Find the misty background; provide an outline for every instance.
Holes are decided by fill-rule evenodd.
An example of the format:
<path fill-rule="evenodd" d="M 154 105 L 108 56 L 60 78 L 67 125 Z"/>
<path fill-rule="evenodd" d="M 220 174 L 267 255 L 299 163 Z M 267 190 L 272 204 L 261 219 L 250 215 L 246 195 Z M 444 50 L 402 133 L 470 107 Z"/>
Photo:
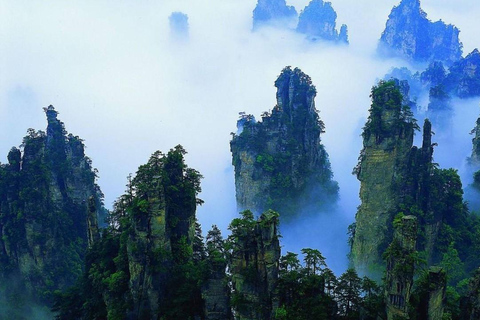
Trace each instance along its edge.
<path fill-rule="evenodd" d="M 244 111 L 257 117 L 275 106 L 274 82 L 284 66 L 298 67 L 311 77 L 317 91 L 316 106 L 326 127 L 322 140 L 329 154 L 335 178 L 340 186 L 339 208 L 334 212 L 318 214 L 314 220 L 300 221 L 282 229 L 282 253 L 308 247 L 317 248 L 326 256 L 328 265 L 338 274 L 347 267 L 347 226 L 353 222 L 359 200 L 359 183 L 351 173 L 362 147 L 361 130 L 368 116 L 370 88 L 393 67 L 409 66 L 405 61 L 378 59 L 375 50 L 389 13 L 400 0 L 335 0 L 331 2 L 338 15 L 337 28 L 344 23 L 348 25 L 350 46 L 338 46 L 323 42 L 310 43 L 292 30 L 266 27 L 252 34 L 252 13 L 257 0 L 85 1 L 81 2 L 0 0 L 0 161 L 4 163 L 11 146 L 19 146 L 28 128 L 46 129 L 46 120 L 42 107 L 54 105 L 68 132 L 85 139 L 86 152 L 99 172 L 99 184 L 104 192 L 107 209 L 124 192 L 128 174 L 133 173 L 156 150 L 167 151 L 179 143 L 187 150 L 186 163 L 204 174 L 201 198 L 206 202 L 196 213 L 205 233 L 215 223 L 226 233 L 229 222 L 238 215 L 235 203 L 234 177 L 229 147 L 230 133 L 235 131 L 239 112 Z M 480 112 L 478 99 L 452 101 L 455 113 L 451 132 L 434 141 L 439 143 L 433 157 L 441 166 L 459 168 L 464 184 L 469 183 L 464 161 L 471 151 L 471 131 Z M 464 47 L 464 56 L 480 45 L 477 31 L 480 27 L 478 0 L 422 0 L 422 7 L 432 21 L 441 20 L 458 26 Z M 182 12 L 188 16 L 188 32 L 177 35 L 170 27 L 171 12 Z M 289 0 L 286 4 L 295 6 L 299 13 L 310 0 Z"/>

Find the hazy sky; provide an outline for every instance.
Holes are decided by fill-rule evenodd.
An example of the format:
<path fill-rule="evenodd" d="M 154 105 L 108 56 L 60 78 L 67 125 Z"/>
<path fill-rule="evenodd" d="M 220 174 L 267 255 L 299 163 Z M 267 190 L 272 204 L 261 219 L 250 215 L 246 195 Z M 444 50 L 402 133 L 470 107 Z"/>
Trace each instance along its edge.
<path fill-rule="evenodd" d="M 338 15 L 338 24 L 348 24 L 351 45 L 347 47 L 333 47 L 325 43 L 309 44 L 301 36 L 287 30 L 264 29 L 251 34 L 251 18 L 256 0 L 58 1 L 0 0 L 0 161 L 5 162 L 10 147 L 19 145 L 28 128 L 43 129 L 47 126 L 42 108 L 53 103 L 68 131 L 85 139 L 87 153 L 100 173 L 99 183 L 105 194 L 107 208 L 125 190 L 126 178 L 156 150 L 166 151 L 177 144 L 182 144 L 188 152 L 187 164 L 204 174 L 202 197 L 206 204 L 197 211 L 205 232 L 215 222 L 224 230 L 236 213 L 234 198 L 233 172 L 229 148 L 230 132 L 235 131 L 239 111 L 257 115 L 275 106 L 275 90 L 273 83 L 285 65 L 300 68 L 311 77 L 318 90 L 316 104 L 327 130 L 322 139 L 330 155 L 335 178 L 340 184 L 342 200 L 340 217 L 342 227 L 352 221 L 358 204 L 358 183 L 351 173 L 361 148 L 360 134 L 370 103 L 370 87 L 393 66 L 407 65 L 402 61 L 376 59 L 375 48 L 391 8 L 399 2 L 390 0 L 337 0 L 331 2 Z M 480 11 L 478 0 L 423 0 L 422 5 L 429 18 L 455 24 L 460 30 L 466 54 L 479 45 Z M 169 30 L 168 18 L 173 11 L 185 12 L 189 17 L 190 37 L 188 41 L 175 41 Z M 465 118 L 461 121 L 467 128 L 458 128 L 462 149 L 451 165 L 460 166 L 463 158 L 468 155 L 469 139 L 468 132 L 473 127 L 478 109 L 469 107 L 469 112 L 460 112 Z M 308 0 L 286 1 L 299 11 L 307 4 Z"/>

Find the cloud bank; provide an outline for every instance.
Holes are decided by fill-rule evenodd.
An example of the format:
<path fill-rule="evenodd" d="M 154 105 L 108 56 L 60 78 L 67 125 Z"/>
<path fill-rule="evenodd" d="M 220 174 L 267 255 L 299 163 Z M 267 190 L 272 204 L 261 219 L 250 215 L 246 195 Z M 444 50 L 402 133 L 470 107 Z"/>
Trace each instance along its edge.
<path fill-rule="evenodd" d="M 206 204 L 197 211 L 205 232 L 214 222 L 224 231 L 236 212 L 229 140 L 240 111 L 251 113 L 258 117 L 262 112 L 273 108 L 275 101 L 274 81 L 284 66 L 298 67 L 310 76 L 318 91 L 316 103 L 327 130 L 322 138 L 330 157 L 335 178 L 340 183 L 340 211 L 314 224 L 306 224 L 307 232 L 297 232 L 294 225 L 291 233 L 284 232 L 286 251 L 296 248 L 289 238 L 304 233 L 307 238 L 296 243 L 308 243 L 325 253 L 328 263 L 346 254 L 346 225 L 353 222 L 358 200 L 359 184 L 351 173 L 361 148 L 360 132 L 368 113 L 370 88 L 393 66 L 401 66 L 407 63 L 397 60 L 381 60 L 376 57 L 375 48 L 391 8 L 399 1 L 373 1 L 335 0 L 332 4 L 338 15 L 337 24 L 348 24 L 350 46 L 337 47 L 321 42 L 311 44 L 300 35 L 286 29 L 264 28 L 252 34 L 252 13 L 256 0 L 223 0 L 201 1 L 196 0 L 67 2 L 63 1 L 35 2 L 21 1 L 3 1 L 0 16 L 0 136 L 0 161 L 5 162 L 10 147 L 19 145 L 28 128 L 44 129 L 46 125 L 42 107 L 54 104 L 68 131 L 85 139 L 86 151 L 100 172 L 99 184 L 104 192 L 107 208 L 124 191 L 127 177 L 156 150 L 166 151 L 177 144 L 182 144 L 188 152 L 187 163 L 204 174 L 202 198 Z M 480 9 L 475 0 L 455 1 L 423 0 L 422 6 L 432 20 L 441 19 L 460 28 L 466 54 L 479 45 L 475 32 L 479 27 Z M 169 15 L 178 11 L 188 15 L 189 37 L 187 41 L 175 41 L 169 28 Z M 462 146 L 458 152 L 458 159 L 447 165 L 459 165 L 458 161 L 469 155 L 468 143 L 462 132 Z M 475 123 L 476 117 L 465 121 L 457 129 L 468 133 Z M 286 1 L 300 12 L 308 0 Z M 338 272 L 345 268 L 346 258 L 339 258 L 341 262 L 333 268 Z M 333 241 L 342 242 L 341 250 L 331 250 Z M 334 233 L 324 234 L 334 224 Z"/>

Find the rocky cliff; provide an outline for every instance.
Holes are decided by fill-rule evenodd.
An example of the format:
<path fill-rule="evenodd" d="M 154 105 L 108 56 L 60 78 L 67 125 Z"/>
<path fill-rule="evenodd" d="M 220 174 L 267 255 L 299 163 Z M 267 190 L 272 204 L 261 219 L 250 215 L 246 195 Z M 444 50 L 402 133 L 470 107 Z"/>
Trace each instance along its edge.
<path fill-rule="evenodd" d="M 468 291 L 462 305 L 462 319 L 469 320 L 474 320 L 480 318 L 480 268 L 476 270 L 476 271 L 472 278 L 470 279 L 468 287 Z"/>
<path fill-rule="evenodd" d="M 258 0 L 257 4 L 253 12 L 253 30 L 257 30 L 260 26 L 272 23 L 283 23 L 287 20 L 293 19 L 297 17 L 297 12 L 293 6 L 287 6 L 285 0 Z"/>
<path fill-rule="evenodd" d="M 465 57 L 456 62 L 449 68 L 449 72 L 442 84 L 446 89 L 446 91 L 461 98 L 480 97 L 480 53 L 477 48 Z"/>
<path fill-rule="evenodd" d="M 410 297 L 412 291 L 415 261 L 415 255 L 418 223 L 416 217 L 411 216 L 396 217 L 394 224 L 394 232 L 393 241 L 386 250 L 387 268 L 385 283 L 385 300 L 387 320 L 408 319 L 408 309 Z"/>
<path fill-rule="evenodd" d="M 98 226 L 97 217 L 102 208 L 102 194 L 95 182 L 96 174 L 84 152 L 84 144 L 80 138 L 67 133 L 62 122 L 57 117 L 58 113 L 52 106 L 45 108 L 48 124 L 46 132 L 29 129 L 22 145 L 23 150 L 12 148 L 8 155 L 8 164 L 0 165 L 0 246 L 1 278 L 2 286 L 8 285 L 9 281 L 20 282 L 21 297 L 33 296 L 43 304 L 51 304 L 55 290 L 62 290 L 73 284 L 82 274 L 83 260 L 87 245 L 98 238 Z"/>
<path fill-rule="evenodd" d="M 231 319 L 230 290 L 228 285 L 229 279 L 226 273 L 227 261 L 225 246 L 220 230 L 215 226 L 213 226 L 212 230 L 209 231 L 206 238 L 207 260 L 208 268 L 209 270 L 206 282 L 202 291 L 202 296 L 205 302 L 205 320 L 226 320 Z"/>
<path fill-rule="evenodd" d="M 340 32 L 337 31 L 336 24 L 337 15 L 330 2 L 325 2 L 322 0 L 312 0 L 300 14 L 298 24 L 296 28 L 297 32 L 305 34 L 311 41 L 320 40 L 325 40 L 339 42 L 348 44 L 348 30 L 346 25 L 341 26 Z"/>
<path fill-rule="evenodd" d="M 364 128 L 364 146 L 359 159 L 359 164 L 354 170 L 361 183 L 360 194 L 361 204 L 357 212 L 352 249 L 352 259 L 358 271 L 378 278 L 383 268 L 381 256 L 392 237 L 392 227 L 393 217 L 398 213 L 415 216 L 418 220 L 419 235 L 417 241 L 417 249 L 424 252 L 428 265 L 435 265 L 441 262 L 447 252 L 452 252 L 454 245 L 461 261 L 475 260 L 471 246 L 475 237 L 470 231 L 469 225 L 475 225 L 475 218 L 471 216 L 463 203 L 463 194 L 461 181 L 455 169 L 439 169 L 433 162 L 433 149 L 431 123 L 425 119 L 423 130 L 423 140 L 421 148 L 412 145 L 415 122 L 406 106 L 402 106 L 402 96 L 394 81 L 382 82 L 372 90 L 372 105 L 369 118 Z M 462 236 L 457 230 L 464 230 Z"/>
<path fill-rule="evenodd" d="M 230 226 L 232 233 L 230 240 L 232 248 L 231 254 L 230 271 L 232 275 L 232 305 L 235 311 L 236 319 L 243 320 L 257 320 L 274 319 L 275 309 L 278 302 L 275 295 L 278 278 L 280 251 L 280 247 L 278 231 L 279 217 L 278 213 L 270 210 L 262 214 L 257 221 L 253 220 L 253 214 L 248 211 L 242 212 L 243 218 L 234 220 Z"/>
<path fill-rule="evenodd" d="M 470 164 L 476 168 L 480 168 L 480 117 L 478 118 L 477 118 L 475 127 L 473 128 L 471 132 L 474 136 L 472 139 L 472 150 L 471 155 L 469 159 Z"/>
<path fill-rule="evenodd" d="M 277 104 L 271 113 L 264 112 L 261 122 L 256 122 L 252 115 L 243 115 L 237 124 L 238 133 L 234 135 L 230 143 L 235 171 L 236 198 L 238 206 L 242 209 L 250 209 L 258 213 L 271 209 L 278 211 L 286 218 L 306 211 L 315 212 L 336 201 L 338 189 L 337 183 L 333 180 L 327 153 L 319 138 L 324 126 L 318 115 L 314 101 L 316 91 L 309 76 L 298 69 L 286 67 L 275 82 L 277 90 Z"/>
<path fill-rule="evenodd" d="M 157 150 L 145 165 L 140 166 L 135 176 L 129 179 L 127 192 L 117 200 L 109 217 L 110 223 L 100 239 L 94 242 L 87 254 L 85 272 L 77 285 L 56 299 L 56 308 L 59 312 L 59 319 L 186 319 L 204 315 L 204 309 L 201 291 L 205 270 L 204 262 L 205 252 L 202 242 L 201 233 L 195 222 L 196 205 L 202 202 L 196 197 L 200 191 L 200 173 L 186 166 L 184 162 L 185 151 L 180 145 L 164 154 Z"/>
<path fill-rule="evenodd" d="M 361 183 L 360 192 L 361 204 L 356 215 L 356 228 L 352 251 L 353 261 L 359 273 L 374 274 L 376 269 L 383 264 L 382 254 L 391 240 L 391 224 L 401 198 L 401 182 L 405 177 L 406 173 L 404 164 L 408 161 L 409 154 L 412 147 L 415 123 L 406 109 L 402 105 L 403 98 L 394 81 L 381 83 L 372 89 L 372 104 L 369 117 L 363 132 L 364 145 L 359 160 L 359 164 L 354 170 Z"/>
<path fill-rule="evenodd" d="M 454 25 L 448 25 L 441 21 L 433 22 L 428 19 L 426 13 L 421 9 L 419 0 L 402 0 L 401 3 L 393 8 L 388 18 L 385 29 L 382 34 L 378 48 L 380 53 L 389 56 L 398 56 L 416 62 L 431 62 L 436 60 L 441 61 L 448 65 L 452 64 L 460 59 L 462 54 L 462 45 L 459 39 L 459 31 Z"/>

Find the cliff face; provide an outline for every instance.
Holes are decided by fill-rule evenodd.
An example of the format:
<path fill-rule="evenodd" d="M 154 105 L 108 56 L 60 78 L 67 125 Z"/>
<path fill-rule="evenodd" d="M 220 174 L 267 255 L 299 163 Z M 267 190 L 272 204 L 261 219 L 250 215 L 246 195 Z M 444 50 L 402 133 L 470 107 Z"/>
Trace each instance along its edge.
<path fill-rule="evenodd" d="M 462 307 L 462 319 L 472 320 L 480 318 L 480 269 L 477 269 L 474 275 L 470 280 L 468 288 L 468 292 L 465 300 Z"/>
<path fill-rule="evenodd" d="M 261 26 L 269 23 L 273 23 L 286 20 L 295 18 L 297 16 L 297 12 L 293 6 L 287 6 L 285 0 L 258 0 L 257 4 L 253 12 L 253 30 L 255 30 Z"/>
<path fill-rule="evenodd" d="M 85 272 L 80 282 L 56 301 L 56 308 L 59 312 L 59 319 L 188 319 L 204 315 L 204 307 L 201 295 L 201 284 L 204 279 L 204 265 L 205 253 L 200 231 L 195 222 L 196 205 L 202 202 L 196 197 L 200 191 L 200 173 L 186 166 L 184 162 L 185 151 L 180 145 L 169 151 L 166 155 L 158 151 L 153 154 L 145 165 L 140 166 L 134 178 L 129 179 L 127 192 L 117 200 L 109 217 L 110 223 L 100 239 L 94 241 L 87 254 Z"/>
<path fill-rule="evenodd" d="M 360 192 L 361 205 L 356 215 L 356 226 L 355 237 L 352 249 L 353 261 L 359 273 L 373 274 L 375 269 L 383 264 L 382 254 L 390 241 L 389 234 L 391 235 L 391 223 L 400 199 L 401 180 L 406 176 L 405 165 L 407 161 L 412 147 L 415 124 L 406 111 L 402 106 L 403 97 L 393 81 L 382 83 L 372 90 L 372 105 L 370 111 L 370 116 L 364 129 L 364 147 L 361 153 L 358 166 L 354 170 L 361 183 Z"/>
<path fill-rule="evenodd" d="M 450 67 L 449 72 L 444 81 L 443 84 L 447 91 L 452 93 L 452 94 L 461 98 L 467 98 L 480 96 L 480 52 L 475 48 L 470 54 L 456 62 Z"/>
<path fill-rule="evenodd" d="M 323 130 L 323 124 L 319 118 L 314 102 L 316 91 L 309 77 L 300 70 L 286 67 L 275 82 L 277 89 L 277 104 L 271 113 L 265 112 L 262 116 L 262 122 L 256 122 L 252 115 L 243 115 L 238 123 L 239 133 L 233 136 L 231 147 L 235 174 L 236 197 L 238 206 L 243 209 L 249 209 L 259 212 L 269 209 L 278 210 L 285 218 L 308 208 L 316 210 L 337 200 L 338 185 L 333 180 L 327 153 L 320 141 L 320 134 Z"/>
<path fill-rule="evenodd" d="M 87 245 L 98 237 L 98 213 L 102 207 L 102 194 L 95 182 L 95 173 L 91 166 L 91 161 L 85 156 L 83 143 L 80 138 L 67 133 L 62 122 L 57 119 L 57 113 L 53 107 L 45 108 L 48 124 L 46 133 L 29 129 L 28 134 L 23 140 L 23 152 L 13 147 L 8 156 L 9 163 L 0 167 L 0 258 L 2 266 L 2 282 L 7 283 L 13 278 L 22 278 L 22 295 L 33 295 L 42 303 L 51 304 L 54 290 L 63 289 L 74 284 L 82 272 L 83 260 Z"/>
<path fill-rule="evenodd" d="M 226 320 L 231 319 L 230 293 L 230 289 L 228 285 L 229 280 L 226 274 L 227 262 L 225 246 L 220 230 L 214 225 L 212 229 L 208 232 L 206 240 L 207 257 L 207 261 L 209 272 L 204 286 L 202 290 L 202 297 L 205 302 L 205 319 L 210 320 Z"/>
<path fill-rule="evenodd" d="M 278 280 L 278 276 L 280 253 L 280 246 L 278 236 L 278 212 L 268 211 L 262 214 L 258 221 L 254 221 L 252 212 L 246 211 L 243 218 L 234 220 L 230 227 L 232 234 L 230 238 L 232 246 L 230 269 L 232 276 L 233 291 L 232 296 L 232 305 L 239 320 L 273 319 L 277 302 L 274 295 Z"/>
<path fill-rule="evenodd" d="M 322 0 L 312 0 L 306 8 L 300 13 L 296 31 L 307 35 L 309 39 L 314 41 L 320 39 L 331 41 L 336 41 L 348 44 L 348 32 L 346 24 L 341 26 L 340 34 L 336 28 L 336 24 L 337 14 L 332 7 L 331 2 L 325 2 Z"/>
<path fill-rule="evenodd" d="M 352 250 L 353 262 L 359 273 L 379 277 L 383 268 L 382 254 L 393 237 L 392 224 L 394 216 L 398 213 L 415 216 L 418 220 L 419 235 L 417 241 L 417 249 L 424 252 L 428 265 L 435 265 L 441 262 L 453 240 L 461 261 L 475 259 L 470 243 L 476 237 L 470 233 L 467 226 L 475 223 L 469 215 L 463 203 L 463 193 L 460 178 L 455 169 L 438 169 L 433 162 L 433 150 L 431 122 L 425 119 L 423 130 L 423 141 L 421 147 L 412 146 L 413 132 L 416 126 L 408 107 L 402 106 L 402 96 L 394 81 L 382 82 L 372 90 L 372 105 L 369 118 L 364 128 L 364 146 L 359 159 L 359 163 L 354 170 L 361 183 L 360 192 L 361 204 L 357 213 Z"/>
<path fill-rule="evenodd" d="M 416 217 L 412 216 L 398 217 L 394 227 L 395 228 L 393 240 L 386 252 L 387 258 L 387 269 L 385 285 L 385 299 L 387 318 L 389 320 L 399 319 L 404 319 L 408 318 L 408 304 L 412 290 L 415 261 L 414 256 L 416 245 L 418 221 Z"/>
<path fill-rule="evenodd" d="M 462 45 L 459 40 L 459 31 L 454 25 L 446 25 L 443 21 L 432 22 L 427 18 L 427 14 L 421 9 L 419 0 L 402 0 L 400 4 L 392 9 L 387 22 L 386 27 L 380 39 L 379 50 L 382 54 L 399 56 L 417 62 L 427 62 L 437 60 L 449 65 L 460 59 L 462 54 Z"/>
<path fill-rule="evenodd" d="M 476 120 L 476 124 L 475 128 L 470 132 L 475 136 L 472 139 L 472 151 L 471 156 L 469 160 L 470 164 L 474 166 L 475 168 L 479 168 L 480 166 L 480 117 Z"/>

